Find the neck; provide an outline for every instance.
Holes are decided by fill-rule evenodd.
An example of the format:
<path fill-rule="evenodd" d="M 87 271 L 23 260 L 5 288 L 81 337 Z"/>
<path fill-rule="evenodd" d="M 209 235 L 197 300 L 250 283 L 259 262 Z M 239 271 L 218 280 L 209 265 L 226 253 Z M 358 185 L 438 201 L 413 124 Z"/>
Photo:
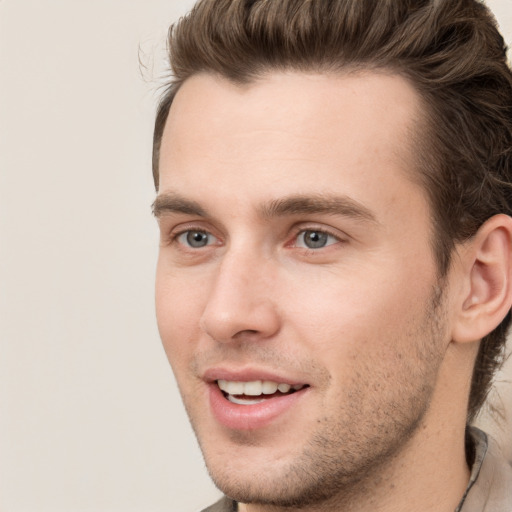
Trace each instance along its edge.
<path fill-rule="evenodd" d="M 454 379 L 454 363 L 459 365 L 458 370 L 461 371 L 461 361 L 467 359 L 469 372 L 471 368 L 471 358 L 461 358 L 460 347 L 451 346 L 440 371 L 436 388 L 428 411 L 413 435 L 402 447 L 400 451 L 378 468 L 369 471 L 366 479 L 353 485 L 349 493 L 345 490 L 326 501 L 303 508 L 293 508 L 305 512 L 408 512 L 412 510 L 420 510 L 424 512 L 453 512 L 460 503 L 469 482 L 470 472 L 466 459 L 465 441 L 466 415 L 465 406 L 469 392 L 469 379 Z M 238 512 L 290 512 L 290 508 L 253 504 L 239 504 Z"/>

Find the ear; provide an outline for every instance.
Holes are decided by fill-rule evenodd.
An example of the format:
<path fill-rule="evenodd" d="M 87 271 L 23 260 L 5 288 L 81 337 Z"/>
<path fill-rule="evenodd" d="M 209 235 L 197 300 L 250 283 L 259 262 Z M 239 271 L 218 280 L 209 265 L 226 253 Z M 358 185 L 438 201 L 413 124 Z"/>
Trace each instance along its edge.
<path fill-rule="evenodd" d="M 500 214 L 492 217 L 482 225 L 476 234 L 466 245 L 463 257 L 463 274 L 462 278 L 466 281 L 458 308 L 456 319 L 453 325 L 452 338 L 454 342 L 473 342 L 481 339 L 497 327 L 511 308 L 512 302 L 512 218 L 504 214 Z"/>

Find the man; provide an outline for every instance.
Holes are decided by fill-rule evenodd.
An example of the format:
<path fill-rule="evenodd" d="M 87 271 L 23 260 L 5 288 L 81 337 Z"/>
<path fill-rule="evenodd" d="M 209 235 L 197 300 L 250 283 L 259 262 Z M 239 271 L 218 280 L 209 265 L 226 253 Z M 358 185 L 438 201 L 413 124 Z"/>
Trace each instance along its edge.
<path fill-rule="evenodd" d="M 156 296 L 160 334 L 213 481 L 227 496 L 208 511 L 417 511 L 510 512 L 512 508 L 512 471 L 491 439 L 469 425 L 483 403 L 502 354 L 512 300 L 511 268 L 512 76 L 506 62 L 503 41 L 488 10 L 477 0 L 203 0 L 170 31 L 169 50 L 174 77 L 159 107 L 154 137 L 154 176 L 158 194 L 153 208 L 161 229 Z"/>

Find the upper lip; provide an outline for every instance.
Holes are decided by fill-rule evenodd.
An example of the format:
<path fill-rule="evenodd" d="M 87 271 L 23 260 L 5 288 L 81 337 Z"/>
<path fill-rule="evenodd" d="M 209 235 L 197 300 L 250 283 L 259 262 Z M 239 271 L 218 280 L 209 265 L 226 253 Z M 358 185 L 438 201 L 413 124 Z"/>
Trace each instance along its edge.
<path fill-rule="evenodd" d="M 305 381 L 297 377 L 283 375 L 271 370 L 264 369 L 260 369 L 252 367 L 231 369 L 220 367 L 206 369 L 202 376 L 203 380 L 209 383 L 212 383 L 218 380 L 223 380 L 236 382 L 269 381 L 279 383 L 285 383 L 291 385 L 303 385 L 307 384 Z"/>

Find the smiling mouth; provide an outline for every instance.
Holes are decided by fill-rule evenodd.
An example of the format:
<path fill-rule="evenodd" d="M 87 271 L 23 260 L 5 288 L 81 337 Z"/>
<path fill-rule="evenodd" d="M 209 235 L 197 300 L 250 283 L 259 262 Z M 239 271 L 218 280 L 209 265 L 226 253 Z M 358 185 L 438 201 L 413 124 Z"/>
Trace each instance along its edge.
<path fill-rule="evenodd" d="M 220 380 L 215 381 L 226 399 L 235 404 L 242 405 L 253 405 L 264 402 L 270 399 L 289 395 L 308 387 L 310 387 L 306 384 L 300 384 L 292 385 L 285 383 L 279 383 L 271 381 L 261 381 L 261 380 L 245 382 L 237 381 Z"/>

